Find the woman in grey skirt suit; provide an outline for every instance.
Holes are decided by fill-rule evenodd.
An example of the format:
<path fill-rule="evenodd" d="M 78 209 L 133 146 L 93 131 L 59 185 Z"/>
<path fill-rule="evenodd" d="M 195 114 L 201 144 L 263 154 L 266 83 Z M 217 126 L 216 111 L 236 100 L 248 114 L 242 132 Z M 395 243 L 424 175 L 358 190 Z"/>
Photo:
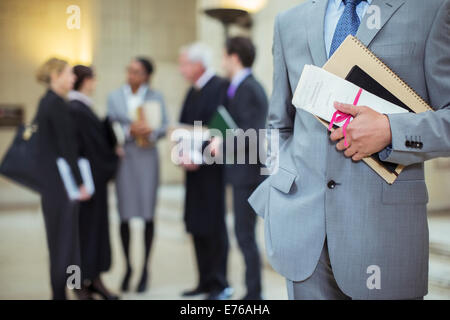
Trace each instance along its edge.
<path fill-rule="evenodd" d="M 116 187 L 118 202 L 118 208 L 121 219 L 121 238 L 127 264 L 127 270 L 122 283 L 122 291 L 127 291 L 132 271 L 130 261 L 130 233 L 129 220 L 134 217 L 139 217 L 145 220 L 145 261 L 137 292 L 146 292 L 148 275 L 147 269 L 154 231 L 154 219 L 158 185 L 159 181 L 159 160 L 156 142 L 165 135 L 168 123 L 168 119 L 164 101 L 162 95 L 149 87 L 150 79 L 153 73 L 153 64 L 146 58 L 136 58 L 129 63 L 127 74 L 127 84 L 110 94 L 108 101 L 108 116 L 112 122 L 120 123 L 124 133 L 125 141 L 123 147 L 123 156 L 120 161 L 118 172 L 116 178 Z M 150 121 L 154 127 L 149 126 Z"/>

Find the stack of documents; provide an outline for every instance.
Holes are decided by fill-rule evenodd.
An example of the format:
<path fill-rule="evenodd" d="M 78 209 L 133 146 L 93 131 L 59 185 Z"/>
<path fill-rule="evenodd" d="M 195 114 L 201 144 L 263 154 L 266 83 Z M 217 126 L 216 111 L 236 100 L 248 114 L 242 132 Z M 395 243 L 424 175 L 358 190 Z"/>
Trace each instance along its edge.
<path fill-rule="evenodd" d="M 353 104 L 360 90 L 360 88 L 352 83 L 318 67 L 306 64 L 294 95 L 293 102 L 294 106 L 304 110 L 326 121 L 330 122 L 335 111 L 334 105 L 335 101 L 349 104 Z M 408 111 L 400 107 L 362 89 L 362 93 L 359 96 L 357 105 L 362 106 L 369 106 L 376 111 L 380 113 L 386 114 L 407 113 Z"/>
<path fill-rule="evenodd" d="M 309 96 L 301 97 L 298 93 L 294 99 L 294 104 L 316 115 L 316 117 L 325 127 L 329 127 L 330 115 L 335 111 L 333 105 L 334 100 L 345 103 L 368 106 L 382 113 L 388 114 L 404 112 L 412 112 L 417 113 L 433 111 L 426 101 L 422 98 L 404 81 L 400 77 L 354 36 L 349 35 L 322 68 L 328 72 L 355 85 L 354 88 L 340 82 L 336 84 L 336 80 L 321 72 L 311 71 L 311 67 L 306 68 L 305 78 L 314 78 L 316 87 L 310 85 Z M 375 154 L 362 160 L 389 184 L 393 184 L 403 170 L 404 166 L 381 161 L 377 154 Z M 299 90 L 305 91 L 308 84 L 304 82 L 300 84 Z M 313 99 L 325 100 L 324 105 Z M 357 98 L 360 87 L 362 91 L 361 96 Z M 317 90 L 322 91 L 320 98 Z M 374 96 L 382 99 L 377 101 Z M 339 85 L 339 90 L 333 87 Z M 328 96 L 324 89 L 328 90 Z M 404 109 L 399 111 L 398 107 Z"/>
<path fill-rule="evenodd" d="M 80 199 L 80 195 L 79 188 L 72 173 L 71 169 L 67 162 L 64 158 L 57 158 L 57 166 L 65 188 L 67 193 L 70 200 L 75 201 Z M 95 192 L 95 188 L 90 165 L 89 160 L 82 158 L 78 160 L 78 165 L 83 181 L 83 183 L 87 190 L 87 192 L 91 197 Z"/>
<path fill-rule="evenodd" d="M 118 146 L 122 146 L 125 144 L 126 140 L 126 135 L 122 126 L 119 121 L 115 121 L 112 123 L 112 127 L 115 138 Z"/>

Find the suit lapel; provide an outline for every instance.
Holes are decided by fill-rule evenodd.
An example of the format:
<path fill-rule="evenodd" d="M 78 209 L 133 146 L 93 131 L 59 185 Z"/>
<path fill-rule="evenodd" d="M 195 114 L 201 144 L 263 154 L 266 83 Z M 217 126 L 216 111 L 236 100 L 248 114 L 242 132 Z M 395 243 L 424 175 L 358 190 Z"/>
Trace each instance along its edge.
<path fill-rule="evenodd" d="M 228 96 L 227 99 L 229 100 L 228 103 L 228 107 L 229 111 L 234 109 L 235 104 L 239 101 L 239 96 L 241 92 L 241 89 L 246 82 L 251 80 L 253 78 L 253 74 L 252 73 L 246 77 L 240 84 L 238 88 L 237 88 L 234 96 L 232 99 L 228 99 Z"/>
<path fill-rule="evenodd" d="M 369 46 L 378 33 L 397 10 L 402 6 L 405 1 L 403 0 L 374 0 L 364 16 L 356 36 L 365 46 Z M 373 27 L 376 18 L 375 14 L 380 13 L 380 28 Z M 371 10 L 370 7 L 379 8 L 379 10 Z"/>
<path fill-rule="evenodd" d="M 241 89 L 244 84 L 245 83 L 250 80 L 253 76 L 254 75 L 250 74 L 241 82 L 236 90 L 235 94 L 232 100 L 234 100 L 234 99 L 238 93 Z"/>
<path fill-rule="evenodd" d="M 323 66 L 327 60 L 326 50 L 325 46 L 324 33 L 325 15 L 328 3 L 328 0 L 312 0 L 309 5 L 307 17 L 308 22 L 307 26 L 308 34 L 308 42 L 313 60 L 315 65 L 319 66 Z"/>
<path fill-rule="evenodd" d="M 153 99 L 153 93 L 152 89 L 149 88 L 151 87 L 148 87 L 144 98 L 144 101 L 148 101 Z"/>

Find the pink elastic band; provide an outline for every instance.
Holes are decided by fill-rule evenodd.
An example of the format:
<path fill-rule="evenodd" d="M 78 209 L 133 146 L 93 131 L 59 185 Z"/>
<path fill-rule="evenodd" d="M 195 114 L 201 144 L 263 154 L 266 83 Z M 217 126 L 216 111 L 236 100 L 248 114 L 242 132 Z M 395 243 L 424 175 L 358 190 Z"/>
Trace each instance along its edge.
<path fill-rule="evenodd" d="M 340 123 L 343 121 L 345 121 L 344 125 L 342 126 L 343 130 L 344 139 L 345 147 L 349 147 L 348 146 L 346 135 L 346 131 L 347 127 L 349 124 L 352 117 L 352 115 L 337 110 L 333 115 L 328 129 L 331 131 L 333 127 L 334 123 Z M 363 90 L 360 88 L 355 98 L 353 105 L 355 106 L 357 105 Z"/>

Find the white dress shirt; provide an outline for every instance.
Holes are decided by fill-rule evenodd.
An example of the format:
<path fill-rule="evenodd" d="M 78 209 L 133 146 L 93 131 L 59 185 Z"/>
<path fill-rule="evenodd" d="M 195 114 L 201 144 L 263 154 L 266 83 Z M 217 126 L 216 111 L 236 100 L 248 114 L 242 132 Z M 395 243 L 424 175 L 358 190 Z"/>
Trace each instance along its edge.
<path fill-rule="evenodd" d="M 203 89 L 204 86 L 215 76 L 215 72 L 211 69 L 207 69 L 202 75 L 196 82 L 194 86 L 199 90 Z"/>
<path fill-rule="evenodd" d="M 141 106 L 142 106 L 145 101 L 145 99 L 148 89 L 148 85 L 141 85 L 137 91 L 136 93 L 133 93 L 130 86 L 126 85 L 122 88 L 124 88 L 124 92 L 126 99 L 129 117 L 133 120 L 135 119 L 136 109 Z"/>
<path fill-rule="evenodd" d="M 240 85 L 252 72 L 251 68 L 245 68 L 240 71 L 233 77 L 230 85 L 237 89 Z"/>

